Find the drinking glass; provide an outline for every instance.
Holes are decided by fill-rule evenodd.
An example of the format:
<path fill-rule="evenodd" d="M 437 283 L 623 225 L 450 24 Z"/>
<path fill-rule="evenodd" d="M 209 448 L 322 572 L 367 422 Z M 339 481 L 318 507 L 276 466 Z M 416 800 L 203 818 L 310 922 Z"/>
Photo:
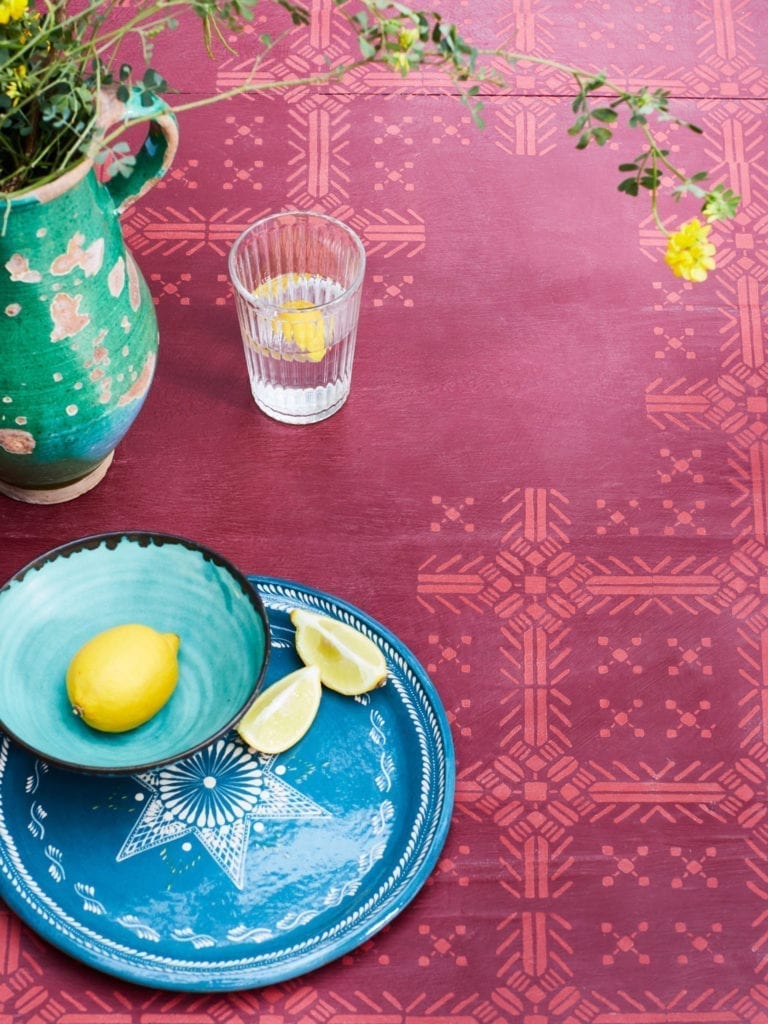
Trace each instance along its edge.
<path fill-rule="evenodd" d="M 313 423 L 329 417 L 343 405 L 349 395 L 366 254 L 358 235 L 339 220 L 317 212 L 282 212 L 260 219 L 245 230 L 234 243 L 229 256 L 229 272 L 234 291 L 253 398 L 260 409 L 274 419 L 289 423 Z"/>

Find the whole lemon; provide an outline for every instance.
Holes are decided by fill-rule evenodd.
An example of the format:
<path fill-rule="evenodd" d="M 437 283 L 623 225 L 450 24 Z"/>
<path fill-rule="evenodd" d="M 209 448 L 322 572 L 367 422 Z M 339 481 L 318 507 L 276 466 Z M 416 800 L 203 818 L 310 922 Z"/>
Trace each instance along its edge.
<path fill-rule="evenodd" d="M 81 647 L 71 660 L 66 675 L 67 692 L 74 713 L 95 730 L 115 733 L 127 731 L 142 725 L 155 715 L 169 700 L 177 684 L 179 672 L 178 661 L 179 637 L 172 633 L 161 633 L 148 626 L 140 624 L 125 624 L 108 629 L 96 635 Z"/>

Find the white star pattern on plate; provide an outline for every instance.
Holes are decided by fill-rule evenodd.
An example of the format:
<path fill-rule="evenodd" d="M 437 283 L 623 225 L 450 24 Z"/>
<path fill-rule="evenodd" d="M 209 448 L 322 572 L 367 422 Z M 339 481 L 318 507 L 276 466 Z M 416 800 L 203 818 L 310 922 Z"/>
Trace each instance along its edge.
<path fill-rule="evenodd" d="M 263 758 L 250 752 L 236 739 L 220 739 L 210 746 L 179 762 L 135 776 L 150 793 L 151 797 L 123 844 L 116 859 L 122 861 L 191 834 L 195 835 L 219 866 L 241 890 L 244 885 L 248 841 L 252 823 L 272 819 L 304 819 L 330 817 L 329 813 L 279 777 L 274 766 L 275 757 Z"/>

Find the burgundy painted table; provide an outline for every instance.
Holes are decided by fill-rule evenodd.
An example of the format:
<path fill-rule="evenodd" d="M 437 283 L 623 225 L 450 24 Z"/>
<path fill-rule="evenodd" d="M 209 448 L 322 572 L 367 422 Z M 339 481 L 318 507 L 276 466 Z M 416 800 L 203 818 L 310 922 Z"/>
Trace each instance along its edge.
<path fill-rule="evenodd" d="M 182 147 L 170 176 L 125 215 L 125 234 L 157 299 L 162 338 L 156 380 L 141 414 L 99 487 L 67 505 L 34 508 L 0 498 L 0 575 L 3 579 L 50 547 L 95 532 L 138 528 L 179 533 L 214 547 L 247 572 L 288 578 L 330 592 L 362 608 L 397 634 L 427 668 L 446 708 L 457 752 L 457 793 L 452 826 L 438 866 L 407 910 L 361 948 L 307 975 L 269 988 L 229 994 L 171 994 L 120 982 L 53 949 L 9 911 L 0 912 L 0 1021 L 18 1024 L 502 1024 L 636 1024 L 768 1022 L 768 371 L 764 314 L 768 217 L 765 40 L 768 10 L 761 1 L 522 3 L 486 0 L 447 9 L 469 37 L 488 45 L 515 36 L 519 47 L 673 91 L 680 114 L 703 125 L 704 139 L 668 131 L 689 171 L 704 165 L 745 199 L 737 223 L 717 229 L 720 269 L 697 287 L 674 279 L 662 262 L 662 240 L 644 204 L 617 193 L 617 164 L 642 148 L 638 139 L 579 154 L 572 147 L 567 80 L 519 65 L 508 89 L 488 100 L 483 132 L 438 78 L 361 73 L 343 88 L 271 94 L 191 113 L 182 120 Z M 251 401 L 226 270 L 227 248 L 247 223 L 260 215 L 290 206 L 318 208 L 348 221 L 365 240 L 368 266 L 352 395 L 338 415 L 312 427 L 285 427 L 262 416 Z M 265 75 L 300 75 L 353 45 L 324 0 L 316 0 L 311 35 L 293 37 L 264 66 Z M 242 75 L 247 60 L 224 55 L 215 63 L 194 62 L 198 87 L 222 89 Z M 184 81 L 192 42 L 179 35 L 166 75 Z"/>

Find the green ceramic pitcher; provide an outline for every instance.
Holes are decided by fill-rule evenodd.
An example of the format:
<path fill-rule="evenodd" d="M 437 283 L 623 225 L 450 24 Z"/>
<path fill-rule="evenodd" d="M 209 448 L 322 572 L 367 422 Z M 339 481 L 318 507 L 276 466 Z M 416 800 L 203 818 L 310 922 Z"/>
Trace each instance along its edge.
<path fill-rule="evenodd" d="M 148 109 L 134 92 L 126 104 L 111 94 L 103 94 L 99 118 L 102 128 L 151 115 L 147 135 L 130 175 L 99 183 L 91 160 L 86 160 L 56 180 L 13 199 L 0 198 L 0 494 L 30 502 L 51 503 L 69 500 L 95 486 L 108 470 L 115 448 L 137 416 L 153 378 L 158 342 L 157 318 L 148 288 L 123 240 L 119 215 L 158 181 L 171 163 L 178 144 L 176 120 L 159 98 Z"/>

